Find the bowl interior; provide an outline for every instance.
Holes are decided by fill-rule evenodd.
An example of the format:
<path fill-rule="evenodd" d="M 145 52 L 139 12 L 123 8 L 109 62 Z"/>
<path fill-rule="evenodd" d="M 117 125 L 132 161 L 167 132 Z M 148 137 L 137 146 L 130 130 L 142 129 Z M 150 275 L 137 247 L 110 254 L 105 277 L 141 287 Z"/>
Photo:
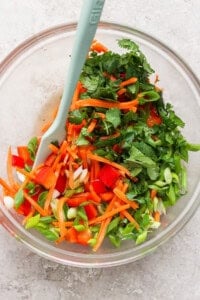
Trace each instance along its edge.
<path fill-rule="evenodd" d="M 6 177 L 6 156 L 9 145 L 14 148 L 18 145 L 24 144 L 33 136 L 41 134 L 40 128 L 51 116 L 52 111 L 61 96 L 71 52 L 75 31 L 75 23 L 58 27 L 42 33 L 26 42 L 15 50 L 2 64 L 0 70 L 0 89 L 1 101 L 0 122 L 0 147 L 1 151 L 0 162 L 0 177 Z M 4 226 L 35 251 L 44 256 L 59 262 L 83 266 L 102 266 L 118 264 L 137 259 L 153 249 L 180 229 L 185 222 L 189 219 L 197 207 L 198 202 L 197 198 L 200 190 L 200 169 L 197 163 L 200 157 L 200 153 L 191 153 L 188 168 L 188 193 L 179 200 L 175 206 L 169 209 L 167 214 L 162 220 L 162 225 L 159 230 L 152 233 L 149 240 L 142 245 L 135 247 L 132 241 L 125 241 L 120 248 L 115 248 L 106 242 L 97 254 L 92 254 L 89 248 L 66 243 L 55 245 L 46 241 L 38 234 L 33 231 L 26 232 L 20 224 L 20 217 L 13 212 L 8 212 L 1 203 L 2 212 L 4 216 Z M 123 51 L 118 47 L 116 40 L 123 38 L 129 38 L 138 43 L 153 68 L 160 78 L 159 85 L 164 91 L 164 101 L 173 103 L 176 112 L 185 122 L 184 134 L 189 141 L 196 143 L 200 141 L 199 121 L 200 109 L 200 101 L 198 84 L 193 74 L 179 58 L 159 42 L 145 34 L 138 31 L 114 24 L 101 23 L 95 37 L 110 49 L 119 52 Z"/>

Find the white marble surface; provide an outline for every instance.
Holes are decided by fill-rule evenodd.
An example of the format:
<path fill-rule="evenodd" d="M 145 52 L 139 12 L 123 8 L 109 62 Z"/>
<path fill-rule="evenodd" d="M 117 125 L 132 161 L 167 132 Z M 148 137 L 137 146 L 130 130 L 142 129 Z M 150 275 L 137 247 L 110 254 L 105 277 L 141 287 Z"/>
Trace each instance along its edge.
<path fill-rule="evenodd" d="M 0 227 L 0 299 L 12 300 L 25 299 L 38 300 L 46 299 L 50 300 L 67 299 L 147 299 L 152 300 L 167 299 L 200 300 L 200 209 L 192 219 L 178 235 L 160 248 L 152 255 L 138 262 L 123 266 L 106 269 L 80 269 L 59 265 L 48 261 L 32 253 L 8 234 L 4 229 Z M 121 22 L 127 25 L 136 27 L 147 32 L 160 39 L 177 52 L 186 60 L 197 75 L 200 71 L 200 0 L 194 0 L 151 0 L 107 0 L 102 18 L 104 20 Z M 39 31 L 54 25 L 77 20 L 82 0 L 0 0 L 0 61 L 4 58 L 12 49 L 26 38 Z"/>

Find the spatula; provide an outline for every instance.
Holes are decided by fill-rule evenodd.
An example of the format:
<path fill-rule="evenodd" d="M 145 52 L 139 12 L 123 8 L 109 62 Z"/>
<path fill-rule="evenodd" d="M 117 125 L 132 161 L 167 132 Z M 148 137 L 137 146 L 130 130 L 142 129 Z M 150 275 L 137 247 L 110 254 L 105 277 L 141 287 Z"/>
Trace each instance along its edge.
<path fill-rule="evenodd" d="M 48 145 L 53 141 L 58 141 L 59 143 L 63 141 L 66 135 L 66 131 L 65 126 L 68 112 L 75 88 L 78 81 L 90 47 L 93 39 L 95 35 L 98 24 L 103 8 L 105 0 L 84 0 L 79 19 L 73 47 L 71 59 L 69 67 L 67 71 L 67 76 L 62 97 L 59 107 L 57 115 L 53 123 L 49 129 L 45 133 L 42 137 L 37 151 L 36 156 L 33 167 L 35 167 L 44 161 L 50 152 Z"/>

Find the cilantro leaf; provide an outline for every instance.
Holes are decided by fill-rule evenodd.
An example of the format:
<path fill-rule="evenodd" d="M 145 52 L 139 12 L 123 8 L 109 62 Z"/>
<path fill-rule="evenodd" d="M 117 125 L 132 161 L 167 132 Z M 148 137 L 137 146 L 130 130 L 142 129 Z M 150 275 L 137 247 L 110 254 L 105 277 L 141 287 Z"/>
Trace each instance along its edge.
<path fill-rule="evenodd" d="M 106 113 L 106 120 L 112 124 L 115 129 L 120 125 L 121 121 L 121 114 L 119 109 L 117 108 L 110 108 L 112 109 L 108 109 Z"/>

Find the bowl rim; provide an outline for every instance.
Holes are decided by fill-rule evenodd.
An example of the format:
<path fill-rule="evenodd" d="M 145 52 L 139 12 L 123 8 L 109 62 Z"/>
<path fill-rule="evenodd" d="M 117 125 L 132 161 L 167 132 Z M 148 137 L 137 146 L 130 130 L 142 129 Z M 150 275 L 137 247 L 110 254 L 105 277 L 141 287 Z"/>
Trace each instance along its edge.
<path fill-rule="evenodd" d="M 0 203 L 0 218 L 3 226 L 33 251 L 42 256 L 58 263 L 80 267 L 109 267 L 123 264 L 138 260 L 154 250 L 180 231 L 181 228 L 188 222 L 195 212 L 200 203 L 200 183 L 196 188 L 193 197 L 193 201 L 190 201 L 177 218 L 165 229 L 157 236 L 136 247 L 118 253 L 104 254 L 83 254 L 56 248 L 40 240 L 29 232 L 21 225 L 17 222 L 1 202 Z M 174 61 L 175 61 L 188 77 L 194 86 L 198 96 L 200 99 L 200 82 L 195 74 L 183 59 L 161 41 L 145 32 L 125 25 L 111 22 L 100 22 L 98 28 L 99 30 L 109 29 L 128 33 L 146 40 L 148 42 L 153 43 L 154 46 L 160 49 L 169 56 Z M 58 25 L 39 32 L 26 40 L 20 44 L 6 56 L 0 64 L 0 78 L 4 75 L 9 68 L 27 49 L 29 49 L 48 38 L 64 33 L 66 31 L 75 31 L 77 24 L 77 22 Z M 56 252 L 63 256 L 67 256 L 64 259 L 58 256 L 50 254 Z M 17 228 L 19 234 L 16 235 L 13 228 Z"/>

